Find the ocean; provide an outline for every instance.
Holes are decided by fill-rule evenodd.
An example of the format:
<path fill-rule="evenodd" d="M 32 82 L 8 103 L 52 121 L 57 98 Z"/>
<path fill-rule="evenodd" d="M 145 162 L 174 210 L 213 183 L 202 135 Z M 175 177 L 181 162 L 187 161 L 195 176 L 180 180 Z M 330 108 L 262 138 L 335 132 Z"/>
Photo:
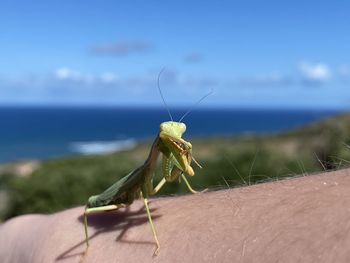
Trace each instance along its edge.
<path fill-rule="evenodd" d="M 34 107 L 0 107 L 0 163 L 20 160 L 35 159 L 46 159 L 81 154 L 102 154 L 135 147 L 138 142 L 154 138 L 159 130 L 159 123 L 170 120 L 165 108 L 84 108 Z M 296 128 L 338 113 L 337 111 L 297 110 L 277 110 L 215 109 L 196 109 L 183 119 L 187 126 L 187 131 L 183 138 L 226 136 L 250 133 L 259 134 L 276 133 Z M 179 120 L 186 109 L 171 110 L 175 120 Z"/>

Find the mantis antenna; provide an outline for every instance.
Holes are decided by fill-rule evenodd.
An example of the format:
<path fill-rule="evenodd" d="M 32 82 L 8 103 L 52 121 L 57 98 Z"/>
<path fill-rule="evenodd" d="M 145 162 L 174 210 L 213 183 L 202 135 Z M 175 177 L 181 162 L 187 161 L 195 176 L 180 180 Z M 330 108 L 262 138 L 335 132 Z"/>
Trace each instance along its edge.
<path fill-rule="evenodd" d="M 181 118 L 179 121 L 180 122 L 195 108 L 198 104 L 214 92 L 213 91 L 212 89 L 210 92 L 206 94 L 200 99 L 191 107 L 189 109 Z"/>
<path fill-rule="evenodd" d="M 165 68 L 164 66 L 160 72 L 159 71 L 157 82 L 158 89 L 160 94 L 165 107 L 170 117 L 171 121 L 173 121 L 173 119 L 169 109 L 167 105 L 163 95 L 162 92 L 162 91 L 160 87 L 160 77 L 163 72 L 165 69 Z"/>

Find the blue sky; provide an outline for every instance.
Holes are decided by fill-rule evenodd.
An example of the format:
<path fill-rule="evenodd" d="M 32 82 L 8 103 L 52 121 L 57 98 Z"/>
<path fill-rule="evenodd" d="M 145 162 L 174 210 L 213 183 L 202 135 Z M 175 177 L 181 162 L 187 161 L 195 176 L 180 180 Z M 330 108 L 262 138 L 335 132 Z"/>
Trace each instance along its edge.
<path fill-rule="evenodd" d="M 350 36 L 349 32 L 350 18 L 350 3 L 345 1 L 150 1 L 11 1 L 3 0 L 0 5 L 0 104 L 64 105 L 135 106 L 158 106 L 162 103 L 157 90 L 157 76 L 162 68 L 166 68 L 161 77 L 161 85 L 165 98 L 172 107 L 190 105 L 212 89 L 213 94 L 203 102 L 202 106 L 264 108 L 350 108 Z"/>

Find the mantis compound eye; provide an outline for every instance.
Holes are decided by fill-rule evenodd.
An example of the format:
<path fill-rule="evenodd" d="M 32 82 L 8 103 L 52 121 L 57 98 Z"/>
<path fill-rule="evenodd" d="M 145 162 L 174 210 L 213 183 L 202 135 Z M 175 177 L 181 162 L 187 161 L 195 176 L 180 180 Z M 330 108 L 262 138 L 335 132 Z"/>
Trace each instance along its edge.
<path fill-rule="evenodd" d="M 169 130 L 168 127 L 167 123 L 162 123 L 160 126 L 160 130 L 163 131 L 168 131 Z"/>
<path fill-rule="evenodd" d="M 184 133 L 186 131 L 186 127 L 185 123 L 180 123 L 180 125 L 183 130 Z"/>

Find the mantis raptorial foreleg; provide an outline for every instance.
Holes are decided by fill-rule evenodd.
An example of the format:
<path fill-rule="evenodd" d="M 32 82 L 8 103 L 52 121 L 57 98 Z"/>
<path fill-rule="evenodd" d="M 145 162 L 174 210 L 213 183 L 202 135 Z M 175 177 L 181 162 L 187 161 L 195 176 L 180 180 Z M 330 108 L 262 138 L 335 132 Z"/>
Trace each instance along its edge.
<path fill-rule="evenodd" d="M 192 169 L 187 170 L 193 160 L 199 168 L 203 168 L 195 159 L 192 155 L 192 143 L 188 142 L 181 138 L 175 138 L 167 136 L 165 132 L 164 132 L 159 135 L 164 141 L 165 146 L 169 146 L 167 142 L 177 142 L 174 144 L 169 144 L 172 146 L 164 149 L 162 144 L 159 146 L 162 151 L 163 149 L 163 158 L 162 167 L 164 177 L 162 179 L 154 189 L 153 194 L 155 194 L 163 187 L 166 182 L 171 182 L 176 181 L 179 177 L 181 175 L 187 187 L 191 193 L 195 194 L 200 192 L 194 190 L 189 183 L 184 174 L 184 172 L 189 171 L 188 175 L 193 176 Z M 168 151 L 166 150 L 173 147 L 179 151 L 178 155 L 176 151 Z M 179 162 L 180 159 L 183 162 Z"/>

